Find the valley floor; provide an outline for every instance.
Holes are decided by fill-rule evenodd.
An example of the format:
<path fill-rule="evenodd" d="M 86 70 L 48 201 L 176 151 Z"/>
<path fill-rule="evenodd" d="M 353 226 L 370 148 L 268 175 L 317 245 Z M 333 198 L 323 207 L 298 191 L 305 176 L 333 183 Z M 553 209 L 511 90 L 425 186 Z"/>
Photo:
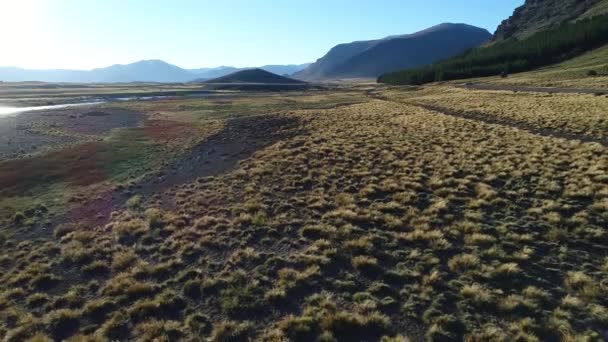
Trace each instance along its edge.
<path fill-rule="evenodd" d="M 85 340 L 344 341 L 493 340 L 497 341 L 598 340 L 608 337 L 608 152 L 608 98 L 594 94 L 558 94 L 468 89 L 444 85 L 421 87 L 385 87 L 373 85 L 346 85 L 327 90 L 275 93 L 235 93 L 206 97 L 111 103 L 93 107 L 23 115 L 25 133 L 66 138 L 58 142 L 40 142 L 36 151 L 9 150 L 0 162 L 0 212 L 4 223 L 0 231 L 0 337 L 7 341 Z M 73 120 L 118 116 L 129 119 L 95 132 L 83 131 Z"/>

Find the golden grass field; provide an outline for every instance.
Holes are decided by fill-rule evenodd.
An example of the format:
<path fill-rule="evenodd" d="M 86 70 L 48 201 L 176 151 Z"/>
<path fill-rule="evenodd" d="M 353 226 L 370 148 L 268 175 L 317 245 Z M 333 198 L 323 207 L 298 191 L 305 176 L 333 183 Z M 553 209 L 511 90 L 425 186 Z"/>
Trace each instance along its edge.
<path fill-rule="evenodd" d="M 608 202 L 608 99 L 604 96 L 471 90 L 435 85 L 422 88 L 392 88 L 354 85 L 329 91 L 277 94 L 234 94 L 230 97 L 131 102 L 119 105 L 145 115 L 139 127 L 118 129 L 99 142 L 112 153 L 111 142 L 118 138 L 127 160 L 109 154 L 105 172 L 83 184 L 60 175 L 28 198 L 39 198 L 45 209 L 28 208 L 29 199 L 10 207 L 21 216 L 10 216 L 0 234 L 0 336 L 5 341 L 112 341 L 116 340 L 161 341 L 453 341 L 602 341 L 608 333 Z M 160 188 L 137 182 L 169 165 L 178 166 L 172 171 L 161 171 L 168 176 L 204 160 L 234 160 L 234 165 Z M 60 219 L 88 200 L 126 189 L 130 190 L 101 222 Z M 47 204 L 44 196 L 53 190 L 72 194 L 76 201 Z M 52 234 L 40 231 L 40 222 L 59 222 Z M 252 139 L 260 142 L 250 151 L 239 155 Z M 18 201 L 4 193 L 3 203 Z M 428 110 L 427 104 L 449 110 Z M 192 157 L 189 151 L 207 151 Z"/>

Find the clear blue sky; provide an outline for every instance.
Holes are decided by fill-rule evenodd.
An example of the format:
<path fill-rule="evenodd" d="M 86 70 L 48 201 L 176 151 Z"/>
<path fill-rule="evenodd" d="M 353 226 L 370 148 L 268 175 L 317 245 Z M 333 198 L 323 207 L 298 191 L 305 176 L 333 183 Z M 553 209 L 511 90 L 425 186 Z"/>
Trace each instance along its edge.
<path fill-rule="evenodd" d="M 374 39 L 390 35 L 410 33 L 444 22 L 461 22 L 485 28 L 493 32 L 502 19 L 506 19 L 523 0 L 242 0 L 0 0 L 0 65 L 33 68 L 68 68 L 85 69 L 132 62 L 143 59 L 161 59 L 185 68 L 209 67 L 221 65 L 246 66 L 258 66 L 266 64 L 294 64 L 314 61 L 336 44 L 358 40 Z"/>

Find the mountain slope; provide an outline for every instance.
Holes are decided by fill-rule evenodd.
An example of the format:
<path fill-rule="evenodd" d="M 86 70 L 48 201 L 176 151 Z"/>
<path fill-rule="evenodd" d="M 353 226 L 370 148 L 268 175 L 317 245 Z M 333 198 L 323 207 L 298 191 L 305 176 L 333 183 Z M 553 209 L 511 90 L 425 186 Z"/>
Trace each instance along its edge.
<path fill-rule="evenodd" d="M 583 20 L 575 20 L 517 39 L 508 39 L 484 46 L 436 63 L 418 68 L 401 70 L 385 74 L 379 77 L 378 82 L 393 84 L 422 84 L 432 82 L 501 75 L 508 76 L 508 74 L 532 70 L 571 59 L 583 53 L 600 47 L 608 43 L 608 15 L 599 15 Z"/>
<path fill-rule="evenodd" d="M 299 84 L 304 82 L 281 76 L 280 76 L 258 68 L 259 69 L 249 69 L 240 71 L 205 82 L 208 83 L 252 83 L 275 84 Z"/>
<path fill-rule="evenodd" d="M 307 80 L 329 78 L 376 77 L 383 73 L 398 69 L 414 67 L 431 63 L 479 45 L 491 37 L 489 31 L 468 25 L 444 23 L 413 34 L 393 36 L 378 40 L 362 41 L 339 45 L 333 48 L 323 57 L 306 69 L 293 75 L 298 78 Z"/>
<path fill-rule="evenodd" d="M 607 13 L 608 11 L 608 1 L 604 0 L 526 0 L 524 4 L 515 10 L 512 16 L 502 22 L 498 27 L 492 41 L 499 41 L 513 37 L 522 38 L 537 32 L 555 27 L 565 22 L 572 21 L 581 18 Z"/>

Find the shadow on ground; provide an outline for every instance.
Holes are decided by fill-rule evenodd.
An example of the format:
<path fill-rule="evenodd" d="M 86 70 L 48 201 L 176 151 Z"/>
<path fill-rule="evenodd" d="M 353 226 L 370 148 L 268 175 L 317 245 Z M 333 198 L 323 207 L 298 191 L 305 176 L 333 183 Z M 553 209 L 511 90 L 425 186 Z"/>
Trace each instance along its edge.
<path fill-rule="evenodd" d="M 230 171 L 236 167 L 239 162 L 252 156 L 255 152 L 280 141 L 303 133 L 296 118 L 276 115 L 261 115 L 227 120 L 224 128 L 169 164 L 162 170 L 139 183 L 126 188 L 121 188 L 99 195 L 94 199 L 84 204 L 69 210 L 59 223 L 83 223 L 95 226 L 103 225 L 109 221 L 111 213 L 125 208 L 126 201 L 133 196 L 140 195 L 146 200 L 155 197 L 160 200 L 164 207 L 170 208 L 174 205 L 169 189 L 176 186 L 190 183 L 201 177 L 216 176 Z"/>

